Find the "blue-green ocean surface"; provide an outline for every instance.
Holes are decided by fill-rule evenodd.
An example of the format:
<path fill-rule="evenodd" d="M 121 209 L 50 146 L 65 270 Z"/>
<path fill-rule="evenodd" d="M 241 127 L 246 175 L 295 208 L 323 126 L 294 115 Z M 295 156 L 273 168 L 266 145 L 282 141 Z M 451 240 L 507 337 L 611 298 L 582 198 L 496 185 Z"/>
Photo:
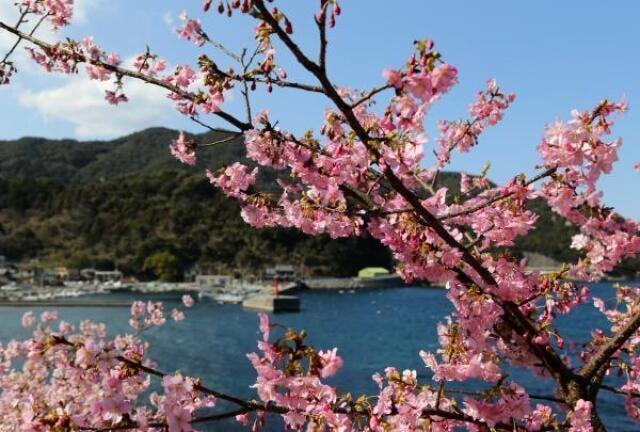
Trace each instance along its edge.
<path fill-rule="evenodd" d="M 446 291 L 435 289 L 401 288 L 382 290 L 369 290 L 350 293 L 308 291 L 301 294 L 302 312 L 275 315 L 272 320 L 284 326 L 308 330 L 310 343 L 319 349 L 337 347 L 346 364 L 339 374 L 329 382 L 355 395 L 376 393 L 376 385 L 371 379 L 372 374 L 392 365 L 400 369 L 415 369 L 423 380 L 428 380 L 430 374 L 417 354 L 421 350 L 435 350 L 437 346 L 436 323 L 444 318 L 452 309 L 446 297 Z M 251 387 L 256 375 L 244 354 L 255 350 L 258 334 L 256 313 L 244 310 L 238 305 L 223 305 L 207 300 L 196 303 L 193 309 L 187 310 L 185 322 L 176 323 L 170 322 L 162 328 L 147 332 L 145 337 L 151 344 L 151 357 L 158 361 L 164 371 L 179 370 L 188 375 L 201 377 L 204 384 L 222 392 L 249 398 L 256 397 Z M 61 319 L 76 323 L 85 318 L 108 324 L 111 334 L 128 332 L 128 308 L 91 307 L 87 308 L 58 308 Z M 565 338 L 580 344 L 588 339 L 590 331 L 596 326 L 607 328 L 605 320 L 592 305 L 581 305 L 571 316 L 558 318 L 557 324 Z M 611 431 L 633 431 L 639 428 L 625 416 L 622 397 L 602 392 L 597 406 L 607 425 Z M 20 318 L 27 308 L 0 307 L 0 341 L 5 342 L 12 338 L 29 337 L 29 332 L 20 326 Z M 511 375 L 531 393 L 551 395 L 552 383 L 516 370 Z M 166 303 L 167 310 L 181 302 L 178 294 L 157 295 L 123 294 L 108 294 L 109 300 L 160 299 Z M 614 294 L 610 284 L 603 283 L 590 286 L 594 295 L 610 300 Z M 213 431 L 243 430 L 231 421 L 198 428 Z M 281 424 L 276 418 L 268 418 L 267 430 L 281 430 Z M 97 300 L 104 299 L 102 295 L 90 297 Z M 44 311 L 35 307 L 34 312 Z"/>

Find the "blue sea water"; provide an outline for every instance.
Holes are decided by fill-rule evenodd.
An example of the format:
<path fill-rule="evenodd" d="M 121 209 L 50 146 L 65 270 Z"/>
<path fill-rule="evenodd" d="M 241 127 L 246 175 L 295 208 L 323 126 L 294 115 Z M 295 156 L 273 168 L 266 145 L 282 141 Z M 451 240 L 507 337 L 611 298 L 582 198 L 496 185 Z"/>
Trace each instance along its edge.
<path fill-rule="evenodd" d="M 438 344 L 434 325 L 452 311 L 444 290 L 413 288 L 385 289 L 348 293 L 307 291 L 301 294 L 302 312 L 275 315 L 272 320 L 287 327 L 307 330 L 311 344 L 320 349 L 336 347 L 346 363 L 339 374 L 329 382 L 354 395 L 375 393 L 376 387 L 370 376 L 392 364 L 399 369 L 415 369 L 423 380 L 428 380 L 429 374 L 418 355 L 419 350 L 435 350 Z M 147 332 L 145 337 L 151 344 L 151 357 L 158 361 L 164 371 L 179 370 L 188 375 L 201 377 L 204 384 L 222 392 L 249 398 L 256 398 L 251 387 L 256 375 L 243 353 L 255 351 L 258 337 L 256 314 L 236 305 L 223 305 L 210 301 L 201 301 L 188 311 L 186 320 Z M 58 308 L 61 319 L 76 323 L 85 318 L 108 324 L 111 334 L 127 332 L 128 308 L 92 307 L 88 308 Z M 605 319 L 590 305 L 582 305 L 569 317 L 562 317 L 557 320 L 558 327 L 567 338 L 579 344 L 588 340 L 590 331 L 596 326 L 607 328 Z M 640 429 L 625 416 L 622 397 L 602 391 L 598 403 L 599 411 L 610 431 L 632 431 Z M 20 316 L 28 309 L 0 307 L 0 341 L 5 342 L 12 338 L 28 337 L 29 333 L 20 326 Z M 551 395 L 552 383 L 515 369 L 511 376 L 526 387 L 530 393 Z M 156 295 L 110 294 L 108 299 L 162 299 L 170 308 L 179 304 L 179 294 Z M 610 300 L 614 294 L 610 284 L 595 284 L 590 287 L 595 295 Z M 234 421 L 209 425 L 200 429 L 215 431 L 241 430 Z M 280 429 L 280 421 L 269 417 L 267 431 Z"/>

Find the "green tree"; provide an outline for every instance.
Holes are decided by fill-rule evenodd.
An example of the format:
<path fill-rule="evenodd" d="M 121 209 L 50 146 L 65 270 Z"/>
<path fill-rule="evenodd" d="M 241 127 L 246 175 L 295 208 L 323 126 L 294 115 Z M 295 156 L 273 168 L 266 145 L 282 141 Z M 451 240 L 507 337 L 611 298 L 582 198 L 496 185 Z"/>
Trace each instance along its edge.
<path fill-rule="evenodd" d="M 179 259 L 173 253 L 166 251 L 159 251 L 148 257 L 144 262 L 143 267 L 143 271 L 152 273 L 159 280 L 169 282 L 173 282 L 178 281 L 181 277 L 181 268 Z"/>

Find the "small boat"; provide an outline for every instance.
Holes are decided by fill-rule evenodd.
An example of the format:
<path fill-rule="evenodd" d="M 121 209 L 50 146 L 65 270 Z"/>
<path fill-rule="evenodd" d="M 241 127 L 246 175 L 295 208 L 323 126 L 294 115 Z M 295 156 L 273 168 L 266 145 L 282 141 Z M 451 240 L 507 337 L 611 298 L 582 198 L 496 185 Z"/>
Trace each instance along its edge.
<path fill-rule="evenodd" d="M 218 294 L 213 297 L 213 299 L 219 303 L 227 303 L 238 304 L 242 302 L 244 300 L 245 296 L 238 294 Z"/>

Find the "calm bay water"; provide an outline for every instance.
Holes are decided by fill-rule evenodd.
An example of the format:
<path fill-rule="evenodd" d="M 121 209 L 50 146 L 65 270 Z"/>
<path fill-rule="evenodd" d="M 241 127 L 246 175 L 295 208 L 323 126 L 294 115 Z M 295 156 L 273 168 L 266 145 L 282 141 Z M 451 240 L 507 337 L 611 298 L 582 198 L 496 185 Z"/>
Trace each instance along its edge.
<path fill-rule="evenodd" d="M 337 346 L 346 363 L 340 374 L 329 382 L 355 395 L 375 393 L 376 387 L 370 376 L 391 364 L 400 369 L 415 369 L 424 380 L 430 375 L 417 354 L 421 349 L 434 350 L 438 347 L 434 325 L 452 311 L 444 290 L 409 288 L 388 290 L 370 290 L 353 293 L 323 292 L 304 292 L 301 296 L 303 310 L 299 313 L 275 315 L 272 320 L 284 326 L 308 330 L 310 343 L 320 350 Z M 243 353 L 254 351 L 258 335 L 256 314 L 242 309 L 240 305 L 222 305 L 209 301 L 202 301 L 186 313 L 187 319 L 180 323 L 169 323 L 165 327 L 148 332 L 145 336 L 152 346 L 151 355 L 165 371 L 179 370 L 189 375 L 201 377 L 206 385 L 223 392 L 250 398 L 256 397 L 250 386 L 255 381 L 255 373 Z M 111 335 L 127 332 L 128 308 L 59 308 L 60 318 L 75 323 L 85 318 L 108 324 Z M 558 326 L 567 339 L 580 343 L 588 339 L 590 330 L 595 326 L 606 328 L 606 321 L 592 306 L 583 305 L 569 318 L 557 319 Z M 622 397 L 602 392 L 597 405 L 610 431 L 633 431 L 639 428 L 625 417 Z M 4 342 L 12 338 L 28 337 L 29 333 L 20 326 L 20 316 L 28 309 L 0 307 L 0 340 Z M 540 379 L 533 379 L 526 373 L 514 370 L 511 375 L 533 394 L 551 394 L 551 382 Z M 162 299 L 169 309 L 180 302 L 178 294 L 164 295 L 110 294 L 108 299 Z M 596 284 L 591 287 L 594 294 L 605 299 L 611 299 L 613 292 L 610 284 Z M 240 430 L 234 422 L 212 424 L 204 430 L 219 431 Z M 279 421 L 270 418 L 267 430 L 278 430 Z M 43 310 L 34 307 L 34 313 Z M 92 296 L 97 300 L 104 296 Z"/>

